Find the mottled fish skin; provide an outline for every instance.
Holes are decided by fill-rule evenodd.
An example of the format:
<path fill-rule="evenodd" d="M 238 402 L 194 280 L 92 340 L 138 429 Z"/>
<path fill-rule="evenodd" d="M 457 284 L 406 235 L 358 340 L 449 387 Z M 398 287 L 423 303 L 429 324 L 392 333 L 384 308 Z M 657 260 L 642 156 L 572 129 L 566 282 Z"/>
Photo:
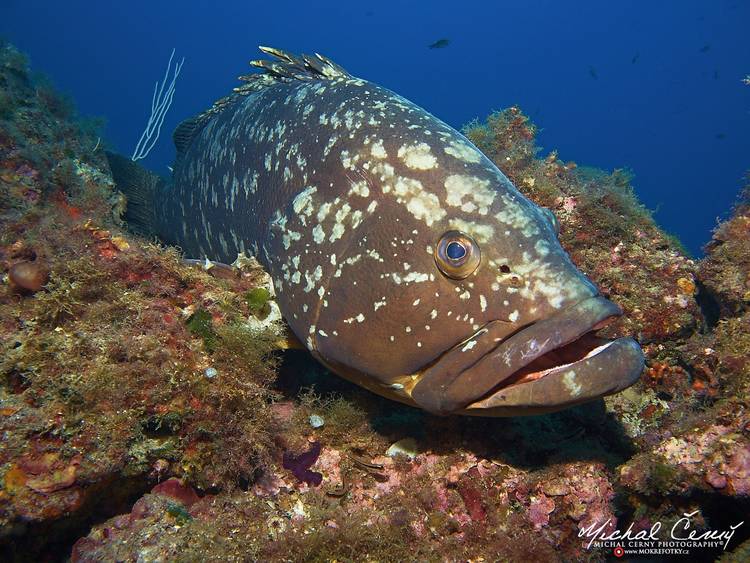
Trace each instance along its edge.
<path fill-rule="evenodd" d="M 519 193 L 505 175 L 461 134 L 421 108 L 389 90 L 350 75 L 336 66 L 332 72 L 297 72 L 301 77 L 270 73 L 262 88 L 231 99 L 201 124 L 175 166 L 173 186 L 160 195 L 157 207 L 162 237 L 182 248 L 187 255 L 230 262 L 241 252 L 256 256 L 273 278 L 279 306 L 292 330 L 314 355 L 337 373 L 379 393 L 414 405 L 410 392 L 427 366 L 492 322 L 498 342 L 524 327 L 598 294 L 597 289 L 576 269 L 557 241 L 555 226 L 549 216 Z M 472 236 L 481 248 L 481 265 L 464 280 L 449 279 L 435 266 L 435 247 L 443 233 L 454 229 Z M 298 57 L 291 67 L 301 67 Z M 462 412 L 466 404 L 450 411 Z"/>

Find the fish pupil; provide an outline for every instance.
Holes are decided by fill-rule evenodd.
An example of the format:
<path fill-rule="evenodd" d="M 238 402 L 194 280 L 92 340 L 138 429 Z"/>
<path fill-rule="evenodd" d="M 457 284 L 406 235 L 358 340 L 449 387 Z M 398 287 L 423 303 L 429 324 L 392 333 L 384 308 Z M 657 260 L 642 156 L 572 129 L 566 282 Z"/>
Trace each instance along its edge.
<path fill-rule="evenodd" d="M 453 260 L 458 260 L 462 258 L 466 255 L 466 251 L 465 247 L 461 244 L 457 242 L 452 242 L 447 245 L 446 249 L 446 253 L 449 258 Z"/>

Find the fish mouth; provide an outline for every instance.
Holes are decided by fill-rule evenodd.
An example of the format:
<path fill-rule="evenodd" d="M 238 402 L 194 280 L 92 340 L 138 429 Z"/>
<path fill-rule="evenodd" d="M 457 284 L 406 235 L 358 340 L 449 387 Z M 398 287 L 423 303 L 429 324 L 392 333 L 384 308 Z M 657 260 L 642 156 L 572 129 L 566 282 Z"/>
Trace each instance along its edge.
<path fill-rule="evenodd" d="M 452 348 L 426 369 L 411 391 L 411 397 L 420 407 L 437 414 L 460 413 L 487 416 L 508 416 L 520 414 L 533 414 L 558 410 L 620 391 L 636 382 L 644 368 L 644 357 L 639 345 L 631 337 L 608 340 L 596 336 L 595 332 L 622 314 L 621 308 L 601 296 L 592 296 L 553 316 L 533 323 L 507 336 L 507 321 L 491 321 L 467 340 Z"/>

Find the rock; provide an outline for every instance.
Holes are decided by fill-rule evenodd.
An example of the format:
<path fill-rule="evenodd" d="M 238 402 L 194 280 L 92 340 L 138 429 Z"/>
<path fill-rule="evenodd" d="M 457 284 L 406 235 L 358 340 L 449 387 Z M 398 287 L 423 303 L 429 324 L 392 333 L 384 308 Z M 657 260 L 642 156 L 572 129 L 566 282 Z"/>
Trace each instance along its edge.
<path fill-rule="evenodd" d="M 24 291 L 34 293 L 42 289 L 49 279 L 49 272 L 38 259 L 34 261 L 24 261 L 14 264 L 9 271 L 9 281 L 12 287 L 18 291 L 22 292 Z"/>
<path fill-rule="evenodd" d="M 414 438 L 404 438 L 392 444 L 386 451 L 386 455 L 390 457 L 394 457 L 401 455 L 413 460 L 420 453 L 418 444 Z"/>
<path fill-rule="evenodd" d="M 188 508 L 200 499 L 193 488 L 176 478 L 171 478 L 166 481 L 155 486 L 150 493 L 165 496 L 172 498 L 183 504 Z"/>

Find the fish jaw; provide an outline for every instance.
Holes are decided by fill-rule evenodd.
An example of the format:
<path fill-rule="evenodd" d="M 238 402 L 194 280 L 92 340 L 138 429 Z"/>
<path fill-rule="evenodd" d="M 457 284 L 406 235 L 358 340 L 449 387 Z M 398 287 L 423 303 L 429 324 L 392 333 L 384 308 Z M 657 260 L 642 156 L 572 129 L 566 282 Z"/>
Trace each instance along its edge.
<path fill-rule="evenodd" d="M 538 377 L 515 383 L 502 387 L 487 397 L 471 404 L 459 412 L 463 414 L 481 416 L 509 416 L 539 414 L 556 411 L 618 392 L 635 383 L 639 378 L 644 368 L 644 356 L 639 344 L 631 338 L 620 338 L 605 343 L 591 351 L 585 358 L 575 363 L 553 368 L 540 373 Z"/>
<path fill-rule="evenodd" d="M 502 326 L 498 320 L 489 323 L 469 339 L 454 347 L 421 373 L 419 379 L 410 391 L 411 397 L 418 406 L 436 414 L 461 413 L 494 416 L 504 416 L 553 411 L 619 391 L 633 384 L 639 378 L 644 366 L 643 355 L 637 343 L 628 337 L 610 341 L 594 337 L 592 333 L 623 313 L 620 308 L 601 296 L 591 296 L 553 316 L 536 322 L 509 335 L 507 326 Z"/>

